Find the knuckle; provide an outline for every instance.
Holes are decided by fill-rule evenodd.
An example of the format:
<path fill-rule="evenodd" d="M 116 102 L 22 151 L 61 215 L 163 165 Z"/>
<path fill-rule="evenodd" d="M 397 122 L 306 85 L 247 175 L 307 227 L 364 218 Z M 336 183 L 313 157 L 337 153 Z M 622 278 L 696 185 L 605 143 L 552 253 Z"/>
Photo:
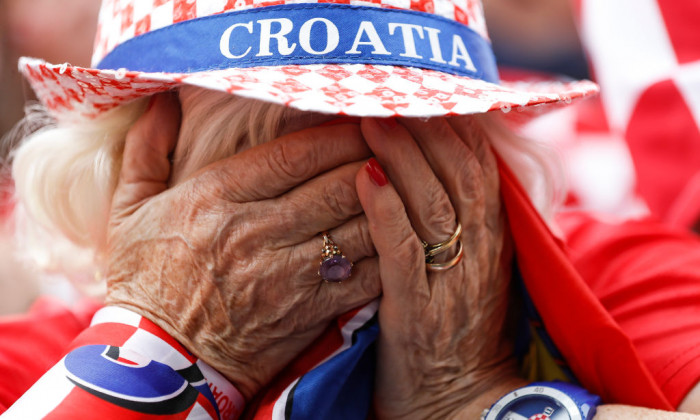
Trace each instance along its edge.
<path fill-rule="evenodd" d="M 470 195 L 476 194 L 485 181 L 484 177 L 484 173 L 480 164 L 480 163 L 474 154 L 468 153 L 462 161 L 458 169 L 459 174 L 456 178 L 455 183 L 459 191 L 465 192 Z"/>
<path fill-rule="evenodd" d="M 331 214 L 343 220 L 349 216 L 357 214 L 361 212 L 361 207 L 354 184 L 346 179 L 340 179 L 335 182 L 324 185 L 321 195 L 326 207 Z"/>
<path fill-rule="evenodd" d="M 428 225 L 432 227 L 437 227 L 440 229 L 447 229 L 448 231 L 454 228 L 455 218 L 455 213 L 453 205 L 445 192 L 441 189 L 433 188 L 428 197 L 428 205 L 426 211 L 425 219 Z"/>
<path fill-rule="evenodd" d="M 452 137 L 455 135 L 454 131 L 445 118 L 433 118 L 429 121 L 430 125 L 427 128 L 430 130 L 432 138 L 443 138 Z"/>
<path fill-rule="evenodd" d="M 200 174 L 194 179 L 188 181 L 183 188 L 187 197 L 194 202 L 195 201 L 205 200 L 213 198 L 223 198 L 227 200 L 236 201 L 235 192 L 240 190 L 238 178 L 226 167 L 222 165 L 208 169 Z"/>
<path fill-rule="evenodd" d="M 310 169 L 316 161 L 317 152 L 313 147 L 303 151 L 301 147 L 294 147 L 295 143 L 279 141 L 272 144 L 270 152 L 267 156 L 268 164 L 271 170 L 278 176 L 295 180 L 300 179 L 305 179 Z"/>

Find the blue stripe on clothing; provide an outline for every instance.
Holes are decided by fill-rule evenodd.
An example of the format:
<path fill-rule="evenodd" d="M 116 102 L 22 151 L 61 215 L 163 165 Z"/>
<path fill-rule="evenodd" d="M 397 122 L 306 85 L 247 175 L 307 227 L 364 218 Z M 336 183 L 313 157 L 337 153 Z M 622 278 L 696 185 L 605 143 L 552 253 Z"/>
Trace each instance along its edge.
<path fill-rule="evenodd" d="M 315 368 L 301 377 L 288 398 L 285 419 L 290 420 L 316 419 L 351 420 L 363 420 L 368 416 L 372 399 L 376 357 L 374 344 L 379 332 L 376 313 L 364 326 L 353 333 L 353 345 Z"/>

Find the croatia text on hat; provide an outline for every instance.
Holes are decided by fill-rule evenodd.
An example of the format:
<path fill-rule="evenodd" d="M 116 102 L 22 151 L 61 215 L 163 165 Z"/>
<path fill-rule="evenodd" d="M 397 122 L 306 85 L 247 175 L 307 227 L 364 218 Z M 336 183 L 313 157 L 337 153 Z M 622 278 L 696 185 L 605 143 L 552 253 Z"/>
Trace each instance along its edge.
<path fill-rule="evenodd" d="M 489 42 L 465 25 L 432 14 L 396 9 L 342 5 L 329 3 L 319 4 L 300 3 L 251 9 L 186 21 L 133 38 L 117 47 L 101 61 L 98 67 L 102 69 L 121 69 L 150 72 L 189 73 L 229 68 L 305 64 L 338 64 L 342 63 L 410 66 L 477 78 L 496 83 L 498 78 L 495 62 Z"/>

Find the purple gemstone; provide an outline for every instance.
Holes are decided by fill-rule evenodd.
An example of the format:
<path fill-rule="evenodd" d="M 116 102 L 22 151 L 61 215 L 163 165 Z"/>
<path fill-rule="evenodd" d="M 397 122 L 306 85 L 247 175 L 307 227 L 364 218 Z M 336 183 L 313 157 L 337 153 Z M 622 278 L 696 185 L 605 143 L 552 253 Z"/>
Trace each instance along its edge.
<path fill-rule="evenodd" d="M 323 261 L 320 266 L 319 273 L 322 279 L 328 282 L 340 282 L 349 278 L 351 274 L 352 264 L 348 259 L 341 255 L 335 255 Z"/>

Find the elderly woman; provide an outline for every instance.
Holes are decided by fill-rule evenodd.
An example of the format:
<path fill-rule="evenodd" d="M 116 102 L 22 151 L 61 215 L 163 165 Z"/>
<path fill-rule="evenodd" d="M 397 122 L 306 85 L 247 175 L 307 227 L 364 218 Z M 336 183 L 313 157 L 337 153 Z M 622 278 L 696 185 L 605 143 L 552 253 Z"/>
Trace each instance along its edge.
<path fill-rule="evenodd" d="M 569 100 L 596 90 L 590 83 L 520 86 L 520 90 L 499 85 L 478 1 L 444 1 L 388 7 L 323 3 L 254 6 L 205 0 L 143 3 L 125 0 L 104 2 L 96 52 L 100 69 L 54 66 L 35 60 L 23 60 L 21 67 L 58 123 L 28 138 L 15 155 L 14 174 L 21 200 L 36 220 L 56 228 L 80 245 L 93 247 L 107 281 L 107 303 L 61 361 L 6 413 L 21 418 L 94 416 L 128 418 L 168 415 L 179 418 L 236 418 L 244 409 L 253 418 L 366 418 L 371 409 L 378 418 L 474 418 L 488 407 L 487 419 L 538 415 L 592 418 L 599 400 L 577 386 L 552 381 L 510 392 L 528 383 L 517 375 L 513 340 L 521 295 L 510 286 L 523 281 L 530 294 L 523 299 L 533 318 L 541 316 L 561 356 L 544 330 L 537 330 L 528 358 L 542 367 L 553 360 L 541 344 L 568 361 L 538 379 L 573 376 L 607 401 L 670 408 L 641 365 L 629 341 L 582 284 L 519 184 L 535 192 L 539 162 L 534 146 L 510 134 L 495 109 Z M 612 407 L 597 416 L 629 414 L 628 408 Z M 607 339 L 607 349 L 591 343 L 593 337 Z"/>

